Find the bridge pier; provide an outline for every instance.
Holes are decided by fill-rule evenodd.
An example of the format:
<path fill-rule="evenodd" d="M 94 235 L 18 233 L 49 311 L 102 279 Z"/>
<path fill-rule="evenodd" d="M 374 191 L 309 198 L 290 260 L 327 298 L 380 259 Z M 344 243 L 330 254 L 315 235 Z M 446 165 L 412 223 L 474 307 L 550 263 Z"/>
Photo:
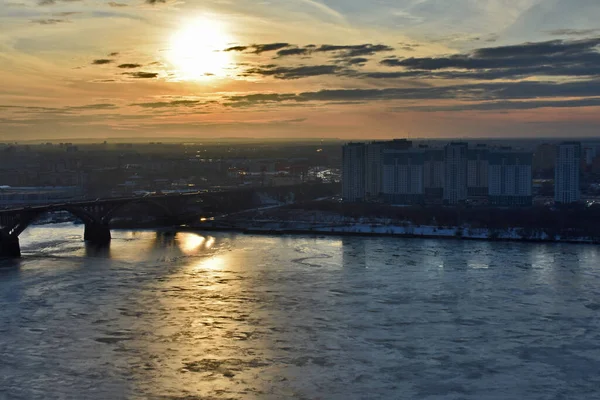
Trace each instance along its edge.
<path fill-rule="evenodd" d="M 6 235 L 8 236 L 0 236 L 0 258 L 17 258 L 21 257 L 20 245 L 18 236 Z"/>
<path fill-rule="evenodd" d="M 105 245 L 110 243 L 111 239 L 111 235 L 109 227 L 107 224 L 95 223 L 85 224 L 84 237 L 85 241 L 99 245 Z"/>

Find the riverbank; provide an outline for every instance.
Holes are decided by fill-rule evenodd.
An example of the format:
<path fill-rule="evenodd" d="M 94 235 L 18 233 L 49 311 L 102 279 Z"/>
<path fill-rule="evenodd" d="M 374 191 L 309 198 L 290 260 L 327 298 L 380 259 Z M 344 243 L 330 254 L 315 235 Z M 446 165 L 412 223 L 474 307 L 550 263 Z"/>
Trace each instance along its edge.
<path fill-rule="evenodd" d="M 303 222 L 299 223 L 271 222 L 258 223 L 254 220 L 252 224 L 245 223 L 230 225 L 222 224 L 216 221 L 197 224 L 187 227 L 192 230 L 209 231 L 227 231 L 259 235 L 307 235 L 330 236 L 377 236 L 409 238 L 491 241 L 534 242 L 543 243 L 566 243 L 589 244 L 600 244 L 600 241 L 583 237 L 563 237 L 559 235 L 551 236 L 541 231 L 532 232 L 519 228 L 511 228 L 502 230 L 494 229 L 474 229 L 463 227 L 445 227 L 381 224 L 361 224 L 327 225 Z"/>

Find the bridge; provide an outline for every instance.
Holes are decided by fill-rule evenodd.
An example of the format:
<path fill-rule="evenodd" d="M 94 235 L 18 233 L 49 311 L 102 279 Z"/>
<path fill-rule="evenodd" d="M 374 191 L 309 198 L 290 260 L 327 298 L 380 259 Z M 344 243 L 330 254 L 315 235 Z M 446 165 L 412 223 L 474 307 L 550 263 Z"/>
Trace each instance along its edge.
<path fill-rule="evenodd" d="M 197 217 L 202 212 L 210 209 L 220 212 L 231 212 L 251 208 L 260 204 L 256 194 L 265 194 L 280 201 L 292 197 L 297 200 L 306 200 L 328 194 L 337 192 L 337 186 L 328 184 L 307 184 L 283 187 L 240 189 L 225 191 L 201 192 L 133 197 L 110 198 L 26 207 L 4 210 L 0 210 L 0 258 L 16 258 L 21 256 L 19 235 L 44 214 L 61 211 L 68 212 L 84 223 L 84 241 L 98 245 L 107 245 L 111 242 L 110 223 L 119 213 L 128 207 L 140 205 L 153 210 L 153 215 L 171 226 L 180 225 L 189 221 L 191 217 Z"/>
<path fill-rule="evenodd" d="M 9 258 L 20 257 L 19 235 L 44 214 L 61 211 L 70 213 L 84 223 L 84 240 L 97 245 L 105 245 L 111 242 L 110 221 L 126 206 L 143 205 L 153 210 L 154 216 L 170 222 L 179 221 L 187 207 L 187 200 L 194 198 L 207 198 L 212 193 L 203 193 L 199 192 L 170 195 L 159 195 L 140 197 L 125 197 L 63 203 L 55 203 L 42 206 L 24 207 L 5 210 L 0 210 L 0 258 Z"/>

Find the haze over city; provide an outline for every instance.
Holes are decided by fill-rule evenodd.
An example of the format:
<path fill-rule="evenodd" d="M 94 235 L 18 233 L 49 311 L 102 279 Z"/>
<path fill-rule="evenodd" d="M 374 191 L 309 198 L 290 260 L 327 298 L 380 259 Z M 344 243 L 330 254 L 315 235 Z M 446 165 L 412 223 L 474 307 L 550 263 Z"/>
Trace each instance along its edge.
<path fill-rule="evenodd" d="M 378 0 L 178 1 L 162 0 L 130 1 L 0 0 L 0 137 L 3 141 L 162 137 L 201 138 L 228 137 L 257 138 L 412 138 L 581 137 L 597 135 L 600 121 L 600 53 L 600 3 L 594 0 Z"/>

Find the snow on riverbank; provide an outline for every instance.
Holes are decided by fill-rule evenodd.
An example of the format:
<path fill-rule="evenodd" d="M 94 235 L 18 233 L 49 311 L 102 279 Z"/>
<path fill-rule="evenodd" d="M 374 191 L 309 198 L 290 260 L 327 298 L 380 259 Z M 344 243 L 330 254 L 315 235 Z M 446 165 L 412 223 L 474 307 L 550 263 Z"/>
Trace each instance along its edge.
<path fill-rule="evenodd" d="M 217 221 L 210 224 L 202 224 L 196 228 L 220 229 L 227 230 L 240 230 L 248 233 L 299 234 L 312 233 L 316 234 L 363 235 L 378 235 L 408 237 L 439 238 L 446 238 L 480 240 L 546 241 L 561 242 L 596 243 L 591 238 L 577 237 L 562 238 L 558 235 L 552 237 L 542 231 L 526 231 L 521 228 L 495 229 L 477 229 L 466 227 L 460 227 L 417 226 L 407 223 L 399 225 L 391 224 L 345 223 L 338 224 L 297 221 L 288 221 L 284 222 L 268 220 L 262 221 L 252 220 L 254 221 L 238 221 L 232 224 L 221 224 Z"/>

